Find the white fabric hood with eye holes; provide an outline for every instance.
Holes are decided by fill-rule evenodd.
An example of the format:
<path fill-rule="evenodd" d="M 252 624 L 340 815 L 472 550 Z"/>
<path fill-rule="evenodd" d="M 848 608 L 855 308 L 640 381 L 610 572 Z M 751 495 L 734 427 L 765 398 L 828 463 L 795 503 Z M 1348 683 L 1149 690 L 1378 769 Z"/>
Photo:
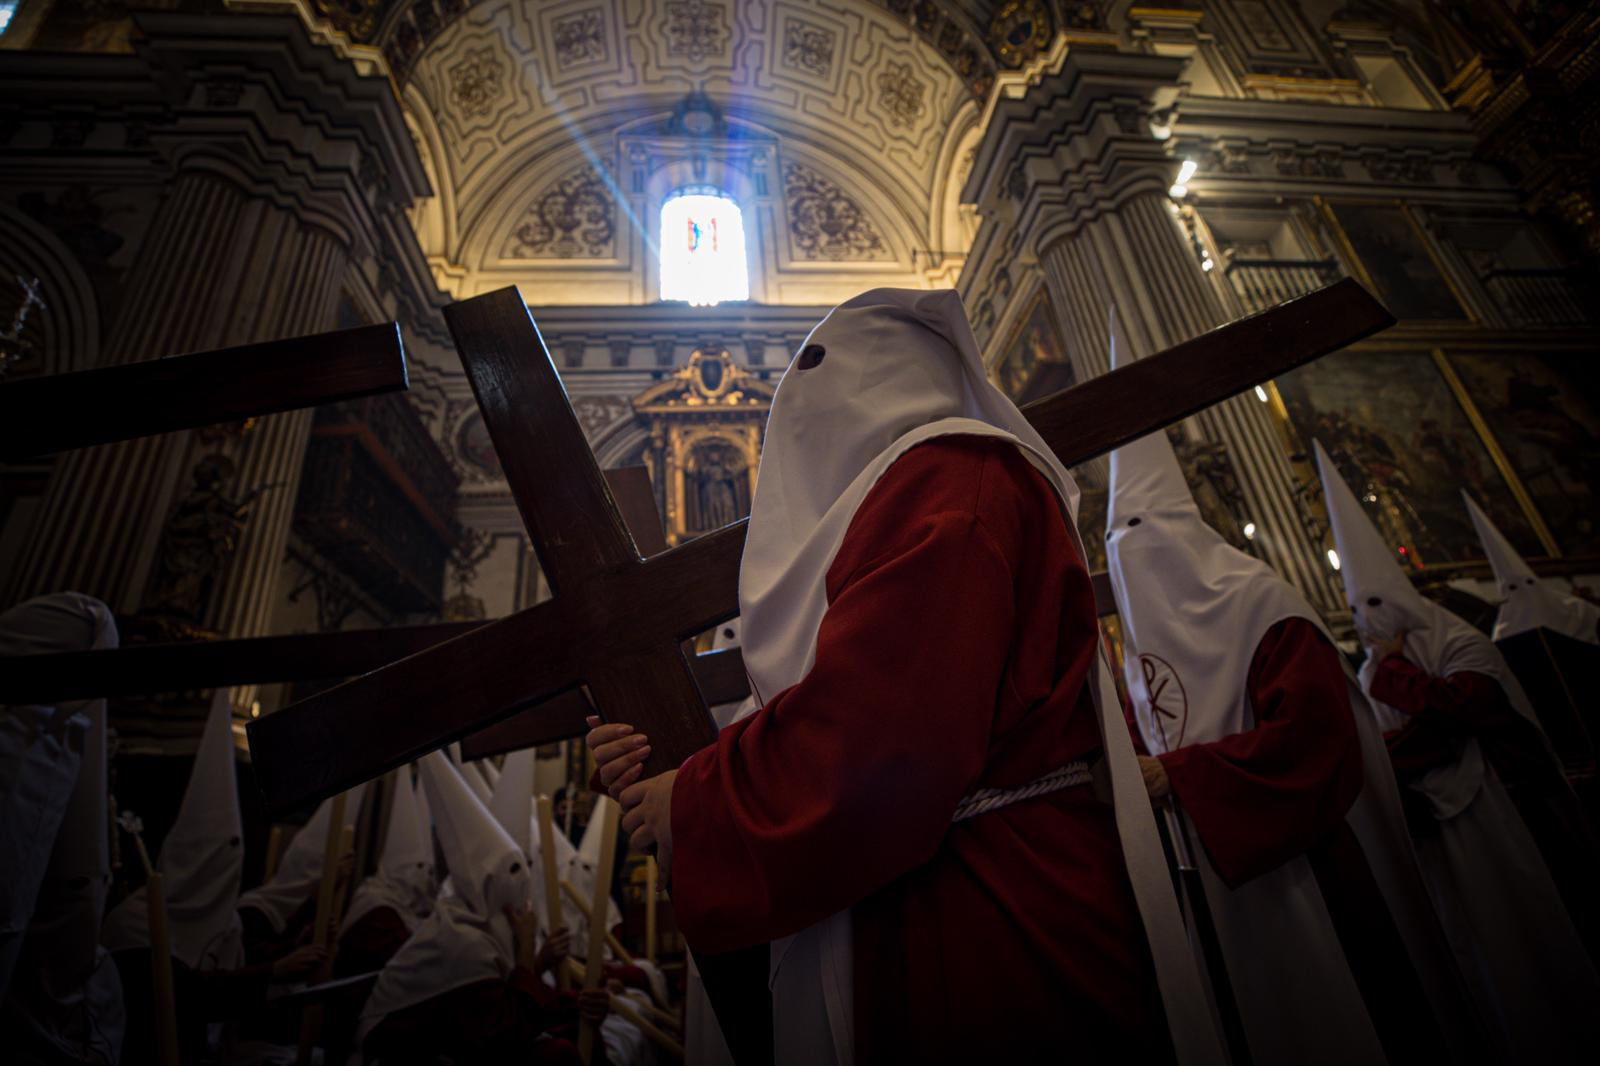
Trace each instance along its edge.
<path fill-rule="evenodd" d="M 282 933 L 288 921 L 303 904 L 315 895 L 320 884 L 333 805 L 337 797 L 331 797 L 321 803 L 308 821 L 292 838 L 271 879 L 264 884 L 246 892 L 239 898 L 239 906 L 254 908 L 266 917 L 274 933 Z M 357 822 L 365 787 L 365 782 L 354 786 L 346 792 L 342 828 L 353 828 Z"/>
<path fill-rule="evenodd" d="M 1313 607 L 1265 563 L 1233 547 L 1204 522 L 1165 433 L 1159 431 L 1114 451 L 1110 460 L 1110 495 L 1106 530 L 1108 569 L 1124 634 L 1125 676 L 1139 729 L 1152 755 L 1235 735 L 1255 726 L 1245 690 L 1249 668 L 1259 642 L 1273 624 L 1295 616 L 1309 621 L 1333 641 Z M 1131 362 L 1119 341 L 1120 331 L 1113 311 L 1111 369 Z"/>
<path fill-rule="evenodd" d="M 1019 410 L 990 382 L 960 298 L 955 291 L 877 289 L 838 305 L 812 332 L 780 382 L 770 411 L 740 573 L 740 620 L 744 660 L 759 705 L 804 678 L 813 664 L 819 627 L 827 609 L 826 574 L 863 499 L 896 460 L 918 444 L 951 434 L 991 437 L 1012 442 L 1052 486 L 1075 544 L 1078 491 L 1071 476 Z M 1124 854 L 1145 925 L 1181 1063 L 1218 1062 L 1223 1054 L 1181 923 L 1150 809 L 1108 671 L 1101 670 L 1094 686 Z M 771 980 L 780 1065 L 854 1062 L 853 968 L 849 913 L 843 912 L 771 946 Z"/>
<path fill-rule="evenodd" d="M 505 909 L 524 910 L 532 898 L 531 872 L 521 847 L 480 800 L 444 754 L 435 750 L 418 763 L 455 893 L 439 899 L 434 909 L 387 964 L 362 1011 L 362 1038 L 386 1015 L 479 980 L 503 978 L 515 965 L 515 942 Z"/>
<path fill-rule="evenodd" d="M 414 930 L 418 921 L 431 912 L 435 893 L 433 878 L 433 854 L 430 840 L 421 823 L 409 770 L 402 767 L 394 780 L 393 797 L 385 837 L 375 873 L 363 881 L 354 894 L 341 924 L 341 936 L 374 909 L 385 907 L 393 909 L 409 930 Z"/>
<path fill-rule="evenodd" d="M 156 865 L 164 880 L 172 954 L 193 970 L 232 970 L 243 963 L 242 931 L 236 910 L 243 862 L 242 823 L 237 792 L 232 714 L 229 689 L 216 691 L 177 818 L 163 842 Z M 149 946 L 147 896 L 142 888 L 123 901 L 108 917 L 102 939 L 110 950 Z"/>
<path fill-rule="evenodd" d="M 1501 602 L 1491 639 L 1497 641 L 1542 627 L 1591 644 L 1599 643 L 1600 607 L 1558 590 L 1538 577 L 1468 493 L 1462 489 L 1463 499 L 1498 583 Z"/>
<path fill-rule="evenodd" d="M 1256 724 L 1248 690 L 1248 673 L 1259 643 L 1273 625 L 1288 618 L 1302 618 L 1323 632 L 1334 655 L 1334 642 L 1312 606 L 1266 564 L 1231 546 L 1204 522 L 1165 432 L 1153 433 L 1111 453 L 1107 533 L 1108 569 L 1124 634 L 1125 674 L 1136 721 L 1153 755 L 1249 732 Z M 1257 1060 L 1332 1064 L 1382 1061 L 1382 1048 L 1306 857 L 1300 855 L 1232 889 L 1213 870 L 1203 846 L 1195 854 L 1251 1055 Z M 1382 750 L 1365 701 L 1351 688 L 1352 714 L 1365 714 L 1372 748 Z M 1129 361 L 1119 349 L 1116 317 L 1112 317 L 1112 369 Z M 1205 844 L 1191 821 L 1179 811 L 1191 839 Z"/>
<path fill-rule="evenodd" d="M 1515 709 L 1531 722 L 1537 723 L 1526 696 L 1489 639 L 1468 623 L 1417 592 L 1395 560 L 1396 552 L 1386 544 L 1319 441 L 1313 443 L 1347 599 L 1358 631 L 1367 639 L 1386 639 L 1404 631 L 1404 657 L 1430 675 L 1444 677 L 1464 670 L 1484 674 L 1500 682 Z M 1429 798 L 1437 818 L 1448 818 L 1464 809 L 1479 792 L 1486 768 L 1477 742 L 1468 741 L 1459 760 L 1432 770 L 1412 787 Z M 1384 732 L 1403 729 L 1410 717 L 1376 699 L 1370 699 Z M 1371 698 L 1371 684 L 1379 665 L 1369 653 L 1358 672 L 1363 691 Z"/>

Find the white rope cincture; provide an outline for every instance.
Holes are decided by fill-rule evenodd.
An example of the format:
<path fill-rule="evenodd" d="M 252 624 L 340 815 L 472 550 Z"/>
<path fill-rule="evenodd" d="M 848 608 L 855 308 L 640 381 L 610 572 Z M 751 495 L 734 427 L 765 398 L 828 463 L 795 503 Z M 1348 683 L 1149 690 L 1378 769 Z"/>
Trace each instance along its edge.
<path fill-rule="evenodd" d="M 1012 789 L 989 788 L 975 791 L 962 799 L 951 818 L 951 823 L 958 823 L 979 815 L 1000 809 L 1023 800 L 1090 783 L 1092 777 L 1087 761 L 1079 760 L 1058 768 L 1028 783 Z"/>

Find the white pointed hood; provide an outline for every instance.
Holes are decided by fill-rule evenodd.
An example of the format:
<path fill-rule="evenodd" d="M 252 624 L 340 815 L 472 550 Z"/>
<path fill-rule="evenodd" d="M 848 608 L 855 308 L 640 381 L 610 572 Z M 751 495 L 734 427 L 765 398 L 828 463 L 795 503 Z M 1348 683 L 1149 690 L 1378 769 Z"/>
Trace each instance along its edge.
<path fill-rule="evenodd" d="M 1254 726 L 1245 683 L 1258 642 L 1273 624 L 1294 616 L 1324 628 L 1312 606 L 1263 562 L 1233 547 L 1203 521 L 1165 432 L 1156 432 L 1112 452 L 1110 463 L 1110 495 L 1106 530 L 1108 568 L 1123 629 L 1126 679 L 1138 726 L 1152 754 L 1242 733 Z M 1117 343 L 1116 317 L 1112 317 L 1112 369 L 1129 362 Z"/>
<path fill-rule="evenodd" d="M 954 291 L 876 289 L 839 305 L 813 330 L 778 386 L 769 417 L 740 575 L 740 618 L 746 667 L 761 702 L 795 683 L 809 671 L 814 655 L 816 634 L 827 606 L 824 578 L 859 504 L 895 459 L 918 443 L 951 433 L 990 436 L 1013 441 L 1052 483 L 1067 514 L 1075 516 L 1078 494 L 1075 483 L 1020 411 L 990 383 L 959 296 Z M 808 353 L 823 352 L 822 361 L 813 366 Z"/>
<path fill-rule="evenodd" d="M 1489 639 L 1466 622 L 1417 592 L 1395 561 L 1395 553 L 1384 542 L 1319 441 L 1314 446 L 1347 599 L 1358 631 L 1382 639 L 1404 631 L 1404 657 L 1430 675 L 1441 677 L 1464 671 L 1481 673 L 1499 680 L 1515 710 L 1537 725 L 1527 698 Z M 1483 756 L 1475 741 L 1465 745 L 1461 759 L 1431 771 L 1411 787 L 1429 798 L 1437 819 L 1451 818 L 1475 798 L 1484 780 Z M 1369 653 L 1358 672 L 1362 689 L 1368 696 L 1384 732 L 1403 728 L 1410 718 L 1370 695 L 1378 664 Z"/>
<path fill-rule="evenodd" d="M 461 778 L 471 790 L 478 800 L 486 806 L 492 801 L 493 790 L 486 776 L 479 768 L 479 764 L 474 762 L 456 764 L 456 768 Z"/>
<path fill-rule="evenodd" d="M 414 929 L 417 922 L 432 910 L 434 896 L 432 847 L 419 819 L 414 791 L 408 770 L 402 769 L 397 778 L 385 837 L 376 872 L 364 880 L 354 894 L 341 926 L 341 934 L 378 907 L 388 907 L 396 912 L 408 929 Z"/>
<path fill-rule="evenodd" d="M 163 878 L 173 955 L 195 970 L 234 969 L 243 962 L 242 932 L 236 911 L 243 860 L 242 821 L 238 800 L 230 690 L 216 690 L 177 818 L 162 844 L 156 866 Z M 143 888 L 123 901 L 107 919 L 103 940 L 111 950 L 149 945 L 147 902 Z"/>
<path fill-rule="evenodd" d="M 1467 492 L 1462 490 L 1466 506 L 1499 586 L 1501 604 L 1491 639 L 1497 641 L 1542 627 L 1591 644 L 1600 643 L 1597 631 L 1600 620 L 1600 607 L 1560 591 L 1535 575 L 1529 566 Z"/>
<path fill-rule="evenodd" d="M 606 796 L 599 796 L 596 800 L 578 847 L 569 855 L 564 876 L 580 894 L 586 903 L 592 903 L 600 859 L 606 807 L 614 802 Z M 607 928 L 613 928 L 622 921 L 620 909 L 614 897 L 607 895 Z M 587 924 L 580 916 L 571 925 L 576 930 L 584 930 L 586 935 Z M 616 862 L 622 862 L 626 845 L 620 842 Z M 561 834 L 557 833 L 558 859 L 564 849 L 559 848 Z"/>
<path fill-rule="evenodd" d="M 511 753 L 506 758 L 503 770 L 499 773 L 489 809 L 501 826 L 506 829 L 526 856 L 532 856 L 530 827 L 533 813 L 533 792 L 535 773 L 535 751 L 530 748 Z"/>
<path fill-rule="evenodd" d="M 478 798 L 444 754 L 435 751 L 420 761 L 420 772 L 456 892 L 439 900 L 434 910 L 385 967 L 362 1013 L 363 1034 L 388 1014 L 478 980 L 503 978 L 514 966 L 514 941 L 504 908 L 525 909 L 531 898 L 531 872 L 521 849 Z"/>
<path fill-rule="evenodd" d="M 309 821 L 294 835 L 273 876 L 268 882 L 243 894 L 239 901 L 240 907 L 253 907 L 266 917 L 275 933 L 282 933 L 290 917 L 309 899 L 314 898 L 320 884 L 333 805 L 336 797 L 331 797 L 321 803 Z M 346 791 L 342 827 L 353 828 L 356 824 L 365 790 L 365 782 Z"/>

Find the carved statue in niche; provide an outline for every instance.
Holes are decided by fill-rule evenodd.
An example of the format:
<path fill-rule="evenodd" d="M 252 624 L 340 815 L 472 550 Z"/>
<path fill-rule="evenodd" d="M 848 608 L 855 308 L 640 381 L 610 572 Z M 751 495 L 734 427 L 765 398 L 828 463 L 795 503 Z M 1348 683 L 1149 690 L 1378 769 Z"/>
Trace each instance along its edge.
<path fill-rule="evenodd" d="M 224 491 L 237 472 L 233 460 L 218 452 L 201 457 L 192 470 L 193 486 L 176 505 L 163 530 L 147 592 L 139 615 L 170 636 L 202 637 L 211 635 L 201 628 L 216 585 L 239 546 L 244 526 L 258 497 L 284 482 L 257 485 L 240 498 L 231 497 Z"/>
<path fill-rule="evenodd" d="M 712 436 L 695 445 L 691 450 L 685 471 L 694 487 L 689 497 L 692 509 L 689 519 L 690 528 L 699 531 L 711 531 L 748 515 L 750 502 L 749 471 L 741 450 L 735 442 Z"/>

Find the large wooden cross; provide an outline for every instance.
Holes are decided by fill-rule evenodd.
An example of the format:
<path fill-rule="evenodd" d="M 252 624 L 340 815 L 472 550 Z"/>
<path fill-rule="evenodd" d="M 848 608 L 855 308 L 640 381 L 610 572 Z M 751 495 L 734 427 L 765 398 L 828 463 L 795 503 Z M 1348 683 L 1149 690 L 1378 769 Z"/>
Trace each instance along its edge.
<path fill-rule="evenodd" d="M 622 521 L 525 303 L 511 288 L 450 305 L 445 316 L 554 598 L 441 643 L 247 726 L 255 770 L 270 810 L 288 811 L 382 774 L 431 750 L 584 684 L 604 718 L 629 722 L 652 738 L 647 775 L 674 768 L 714 738 L 714 729 L 682 648 L 683 641 L 736 613 L 738 569 L 745 535 L 745 523 L 733 524 L 645 561 Z M 1095 457 L 1393 324 L 1393 318 L 1356 283 L 1346 280 L 1029 405 L 1024 412 L 1066 466 Z"/>

